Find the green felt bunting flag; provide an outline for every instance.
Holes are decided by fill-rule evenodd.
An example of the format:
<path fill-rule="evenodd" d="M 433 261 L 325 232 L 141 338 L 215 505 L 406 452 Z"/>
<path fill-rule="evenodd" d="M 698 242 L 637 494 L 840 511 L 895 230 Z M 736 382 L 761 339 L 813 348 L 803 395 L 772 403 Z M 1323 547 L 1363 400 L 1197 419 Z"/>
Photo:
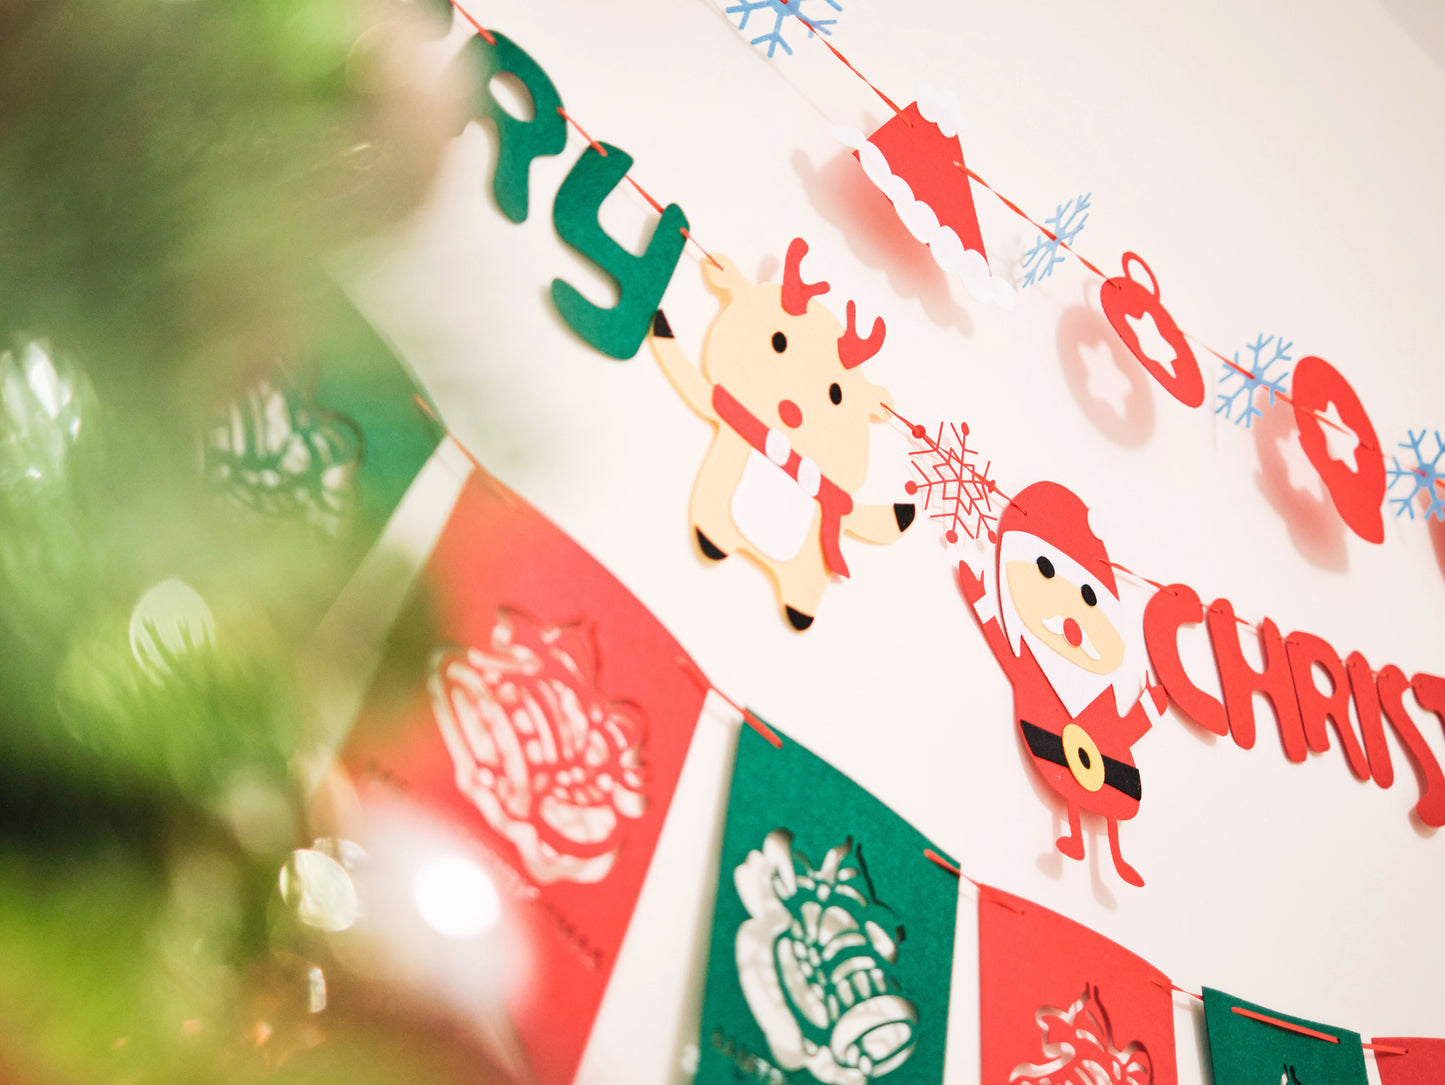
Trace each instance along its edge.
<path fill-rule="evenodd" d="M 307 552 L 313 562 L 310 581 L 302 587 L 309 598 L 283 600 L 284 609 L 310 613 L 329 604 L 381 532 L 415 478 L 439 444 L 444 430 L 419 404 L 420 389 L 408 369 L 338 291 L 322 336 L 304 357 L 284 359 L 225 406 L 214 419 L 202 438 L 202 455 L 207 485 L 233 508 L 245 510 L 233 529 L 251 533 L 258 547 Z"/>
<path fill-rule="evenodd" d="M 785 736 L 778 750 L 746 727 L 741 734 L 729 801 L 705 990 L 697 1081 L 704 1084 L 745 1080 L 855 1085 L 884 1077 L 890 1085 L 940 1081 L 944 1057 L 958 889 L 957 877 L 925 859 L 929 841 L 857 784 Z"/>
<path fill-rule="evenodd" d="M 1366 1085 L 1366 1076 L 1360 1036 L 1356 1033 L 1279 1013 L 1206 987 L 1203 996 L 1214 1085 Z M 1307 1028 L 1314 1036 L 1248 1015 L 1255 1014 Z"/>

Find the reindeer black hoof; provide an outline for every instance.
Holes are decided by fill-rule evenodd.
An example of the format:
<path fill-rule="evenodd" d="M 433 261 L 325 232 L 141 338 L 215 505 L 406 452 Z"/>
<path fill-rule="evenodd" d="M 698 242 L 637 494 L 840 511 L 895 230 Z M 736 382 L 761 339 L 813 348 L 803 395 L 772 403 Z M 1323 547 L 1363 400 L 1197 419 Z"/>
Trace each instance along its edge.
<path fill-rule="evenodd" d="M 699 529 L 695 529 L 696 538 L 702 551 L 706 557 L 713 561 L 720 561 L 728 557 L 727 553 L 719 548 Z"/>
<path fill-rule="evenodd" d="M 895 503 L 893 507 L 896 520 L 900 533 L 905 532 L 915 519 L 916 513 L 916 508 L 913 504 L 903 503 Z"/>
<path fill-rule="evenodd" d="M 785 605 L 785 611 L 790 622 L 797 631 L 806 631 L 813 623 L 815 617 L 804 614 L 792 607 Z"/>
<path fill-rule="evenodd" d="M 655 312 L 652 325 L 652 332 L 655 337 L 660 338 L 674 338 L 674 334 L 663 312 L 660 309 Z"/>

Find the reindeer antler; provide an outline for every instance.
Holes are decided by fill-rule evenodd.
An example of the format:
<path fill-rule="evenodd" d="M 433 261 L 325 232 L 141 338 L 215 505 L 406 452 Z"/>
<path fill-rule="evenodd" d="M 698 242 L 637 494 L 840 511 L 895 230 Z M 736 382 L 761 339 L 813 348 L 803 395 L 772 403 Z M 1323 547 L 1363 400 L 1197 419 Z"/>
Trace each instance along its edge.
<path fill-rule="evenodd" d="M 803 280 L 800 273 L 801 258 L 808 252 L 808 244 L 801 238 L 794 238 L 787 249 L 782 290 L 782 305 L 785 311 L 794 316 L 804 316 L 810 298 L 827 292 L 831 288 L 827 280 L 809 284 Z"/>
<path fill-rule="evenodd" d="M 856 306 L 853 300 L 849 300 L 846 307 L 847 327 L 843 336 L 839 337 L 837 347 L 840 360 L 845 369 L 851 369 L 861 364 L 876 354 L 883 344 L 886 328 L 882 317 L 876 317 L 871 332 L 867 338 L 862 338 L 858 335 L 855 323 L 856 319 Z"/>

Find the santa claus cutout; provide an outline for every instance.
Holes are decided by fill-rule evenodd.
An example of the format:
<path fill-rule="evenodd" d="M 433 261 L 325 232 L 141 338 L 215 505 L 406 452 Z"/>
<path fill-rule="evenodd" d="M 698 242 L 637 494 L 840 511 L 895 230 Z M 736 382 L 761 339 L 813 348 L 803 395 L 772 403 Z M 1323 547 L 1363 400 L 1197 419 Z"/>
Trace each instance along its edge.
<path fill-rule="evenodd" d="M 1055 482 L 1038 482 L 1024 489 L 1001 513 L 997 535 L 997 614 L 991 612 L 983 579 L 961 561 L 958 570 L 962 592 L 973 608 L 986 640 L 1013 687 L 1017 726 L 1037 772 L 1067 803 L 1069 834 L 1056 840 L 1062 854 L 1080 860 L 1085 856 L 1080 811 L 1089 811 L 1105 818 L 1114 866 L 1125 882 L 1142 887 L 1143 879 L 1121 856 L 1118 823 L 1138 813 L 1142 781 L 1129 751 L 1168 704 L 1162 687 L 1143 684 L 1126 664 L 1127 644 L 1121 632 L 1122 608 L 1107 551 L 1088 524 L 1088 510 L 1078 496 Z"/>

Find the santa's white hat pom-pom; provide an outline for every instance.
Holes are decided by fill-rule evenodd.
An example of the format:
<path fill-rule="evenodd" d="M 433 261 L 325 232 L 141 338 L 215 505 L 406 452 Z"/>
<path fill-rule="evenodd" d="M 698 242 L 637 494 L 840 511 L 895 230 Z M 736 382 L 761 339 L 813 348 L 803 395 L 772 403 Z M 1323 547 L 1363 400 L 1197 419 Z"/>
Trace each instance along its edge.
<path fill-rule="evenodd" d="M 1091 532 L 1101 541 L 1107 543 L 1112 534 L 1112 517 L 1098 506 L 1089 506 L 1088 511 L 1088 525 Z"/>

